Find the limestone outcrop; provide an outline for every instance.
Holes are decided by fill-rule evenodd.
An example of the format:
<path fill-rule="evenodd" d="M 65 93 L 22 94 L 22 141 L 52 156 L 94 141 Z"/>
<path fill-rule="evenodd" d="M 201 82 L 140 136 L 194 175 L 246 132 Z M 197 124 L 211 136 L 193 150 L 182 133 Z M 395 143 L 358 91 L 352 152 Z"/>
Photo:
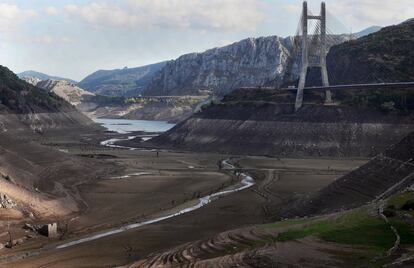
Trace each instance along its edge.
<path fill-rule="evenodd" d="M 292 38 L 282 38 L 275 36 L 268 36 L 270 37 L 249 38 L 224 47 L 210 49 L 202 53 L 192 53 L 184 55 L 175 60 L 168 62 L 164 68 L 155 75 L 148 87 L 143 93 L 147 95 L 190 95 L 212 93 L 219 95 L 225 94 L 238 87 L 245 86 L 253 86 L 262 85 L 270 81 L 280 82 L 284 73 L 288 58 L 290 54 Z"/>
<path fill-rule="evenodd" d="M 5 194 L 0 192 L 0 208 L 10 209 L 16 207 L 17 205 L 14 201 Z"/>

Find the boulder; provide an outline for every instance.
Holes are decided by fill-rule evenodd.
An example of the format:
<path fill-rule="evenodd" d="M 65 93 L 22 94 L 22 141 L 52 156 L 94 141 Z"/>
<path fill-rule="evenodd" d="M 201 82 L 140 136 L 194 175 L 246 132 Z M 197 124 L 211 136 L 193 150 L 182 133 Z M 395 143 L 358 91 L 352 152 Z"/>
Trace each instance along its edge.
<path fill-rule="evenodd" d="M 4 193 L 0 193 L 0 208 L 4 208 L 8 209 L 13 208 L 18 205 Z"/>

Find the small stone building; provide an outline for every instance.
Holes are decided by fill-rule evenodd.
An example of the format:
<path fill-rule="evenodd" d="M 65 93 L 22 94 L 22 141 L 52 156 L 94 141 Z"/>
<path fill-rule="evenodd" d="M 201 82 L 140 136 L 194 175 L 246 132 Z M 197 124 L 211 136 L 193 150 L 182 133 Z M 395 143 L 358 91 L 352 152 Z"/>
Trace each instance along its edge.
<path fill-rule="evenodd" d="M 40 230 L 40 233 L 50 238 L 54 238 L 57 237 L 58 234 L 57 229 L 57 223 L 50 223 L 52 224 L 47 224 L 43 226 Z"/>

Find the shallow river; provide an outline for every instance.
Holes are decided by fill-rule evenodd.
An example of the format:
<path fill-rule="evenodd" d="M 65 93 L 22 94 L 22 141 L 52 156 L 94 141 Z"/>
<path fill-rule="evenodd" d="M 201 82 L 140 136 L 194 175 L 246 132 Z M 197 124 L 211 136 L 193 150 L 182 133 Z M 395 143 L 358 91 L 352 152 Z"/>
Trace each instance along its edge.
<path fill-rule="evenodd" d="M 32 256 L 36 256 L 45 253 L 50 250 L 66 248 L 120 233 L 147 225 L 159 222 L 188 213 L 201 208 L 213 201 L 223 196 L 241 191 L 255 185 L 255 180 L 247 174 L 235 172 L 235 176 L 241 179 L 241 181 L 227 188 L 210 195 L 205 196 L 181 206 L 175 210 L 174 209 L 162 216 L 152 218 L 123 226 L 118 228 L 114 228 L 104 231 L 85 236 L 81 238 L 65 242 L 55 245 L 50 245 L 38 250 L 0 258 L 0 263 L 5 263 Z M 166 122 L 138 120 L 110 119 L 96 119 L 96 122 L 100 123 L 109 130 L 124 134 L 135 131 L 156 132 L 164 132 L 175 126 Z M 101 144 L 105 146 L 122 148 L 132 150 L 141 150 L 133 147 L 119 146 L 114 143 L 119 141 L 132 139 L 137 136 L 128 136 L 127 138 L 113 139 L 102 141 Z M 227 169 L 234 170 L 235 168 L 227 159 L 222 162 L 222 168 Z M 125 174 L 124 177 L 131 176 L 135 174 Z"/>
<path fill-rule="evenodd" d="M 255 184 L 254 178 L 244 173 L 236 173 L 234 174 L 242 180 L 239 183 L 221 191 L 199 198 L 195 203 L 190 204 L 186 207 L 179 210 L 163 216 L 144 221 L 126 225 L 119 228 L 109 230 L 98 233 L 59 245 L 55 248 L 60 249 L 69 247 L 83 243 L 123 232 L 143 226 L 155 223 L 181 215 L 198 209 L 208 204 L 219 197 L 237 192 L 249 188 Z M 168 130 L 175 125 L 164 122 L 156 121 L 130 120 L 114 119 L 98 119 L 96 120 L 109 130 L 125 134 L 134 131 L 159 132 L 163 132 Z M 138 148 L 116 145 L 116 142 L 133 139 L 137 136 L 129 136 L 125 138 L 115 138 L 107 140 L 101 142 L 101 145 L 116 148 L 120 148 L 132 150 L 139 150 Z M 233 165 L 226 160 L 223 160 L 222 165 L 223 169 L 236 169 Z M 122 177 L 128 177 L 134 174 L 127 174 Z"/>

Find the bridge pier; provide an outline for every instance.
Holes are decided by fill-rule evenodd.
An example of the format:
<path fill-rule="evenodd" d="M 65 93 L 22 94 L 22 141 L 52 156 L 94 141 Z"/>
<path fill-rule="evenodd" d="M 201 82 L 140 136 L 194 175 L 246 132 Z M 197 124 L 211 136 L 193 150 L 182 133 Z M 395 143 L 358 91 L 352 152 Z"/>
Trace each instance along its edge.
<path fill-rule="evenodd" d="M 298 85 L 296 98 L 295 105 L 295 111 L 297 111 L 302 107 L 303 103 L 303 97 L 304 89 L 306 85 L 306 81 L 307 73 L 309 67 L 317 67 L 321 69 L 322 83 L 324 87 L 329 87 L 329 78 L 326 63 L 327 46 L 326 41 L 326 7 L 325 2 L 321 2 L 321 11 L 320 16 L 316 16 L 308 15 L 308 10 L 307 3 L 305 0 L 303 3 L 302 20 L 302 64 L 300 76 Z M 320 25 L 320 53 L 318 56 L 320 61 L 316 63 L 309 63 L 309 56 L 308 37 L 308 20 L 319 20 L 321 24 Z M 325 103 L 332 103 L 332 95 L 330 90 L 326 90 L 325 95 Z"/>

